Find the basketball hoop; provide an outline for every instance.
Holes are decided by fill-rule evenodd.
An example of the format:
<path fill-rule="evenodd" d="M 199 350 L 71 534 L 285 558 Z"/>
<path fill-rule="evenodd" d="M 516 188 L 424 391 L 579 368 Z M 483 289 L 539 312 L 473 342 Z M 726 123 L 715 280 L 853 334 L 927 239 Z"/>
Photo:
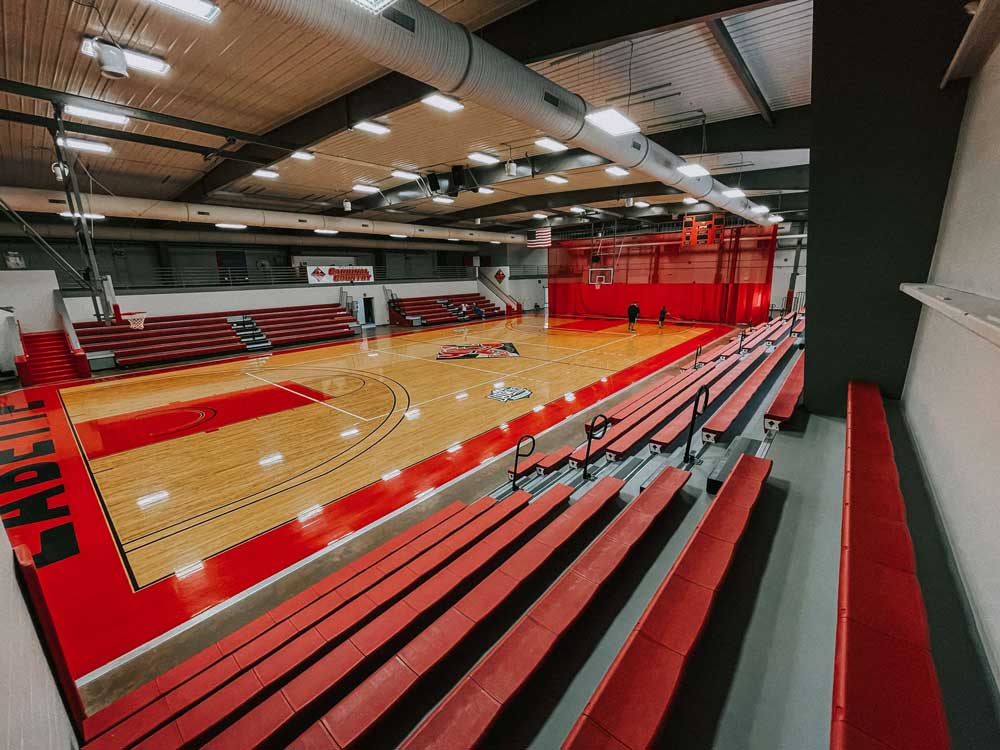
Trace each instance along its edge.
<path fill-rule="evenodd" d="M 130 329 L 139 330 L 143 330 L 146 317 L 146 312 L 121 312 L 121 318 L 129 323 Z"/>

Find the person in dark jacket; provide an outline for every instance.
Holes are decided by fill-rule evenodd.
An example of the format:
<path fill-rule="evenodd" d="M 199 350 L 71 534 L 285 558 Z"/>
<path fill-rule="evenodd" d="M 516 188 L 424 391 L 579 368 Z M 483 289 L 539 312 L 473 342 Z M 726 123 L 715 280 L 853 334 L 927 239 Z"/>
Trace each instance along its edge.
<path fill-rule="evenodd" d="M 665 306 L 662 306 L 659 312 L 658 321 L 658 328 L 662 329 L 666 318 L 668 313 Z"/>
<path fill-rule="evenodd" d="M 635 325 L 640 313 L 640 309 L 638 303 L 634 301 L 629 307 L 627 311 L 628 321 L 628 332 L 635 332 Z"/>

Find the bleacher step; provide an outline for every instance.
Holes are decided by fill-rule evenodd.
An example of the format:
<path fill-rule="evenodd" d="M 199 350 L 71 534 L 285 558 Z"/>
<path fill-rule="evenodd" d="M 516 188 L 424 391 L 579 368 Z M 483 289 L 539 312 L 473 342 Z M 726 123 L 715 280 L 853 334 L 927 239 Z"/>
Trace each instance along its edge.
<path fill-rule="evenodd" d="M 641 465 L 635 473 L 628 478 L 620 494 L 622 498 L 630 502 L 636 498 L 657 477 L 672 463 L 665 454 L 651 454 L 647 456 L 639 456 L 621 463 L 622 466 L 634 470 L 635 462 Z"/>
<path fill-rule="evenodd" d="M 732 440 L 726 451 L 716 464 L 706 481 L 706 488 L 708 493 L 713 495 L 717 493 L 743 454 L 755 456 L 761 444 L 761 441 L 741 435 Z"/>

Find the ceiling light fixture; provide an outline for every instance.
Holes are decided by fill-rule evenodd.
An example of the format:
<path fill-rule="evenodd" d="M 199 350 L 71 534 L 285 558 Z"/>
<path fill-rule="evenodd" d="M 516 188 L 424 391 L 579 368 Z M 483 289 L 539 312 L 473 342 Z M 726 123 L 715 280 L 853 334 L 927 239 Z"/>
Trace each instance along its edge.
<path fill-rule="evenodd" d="M 487 187 L 479 186 L 476 191 L 480 194 L 490 195 L 495 193 L 494 189 Z"/>
<path fill-rule="evenodd" d="M 307 151 L 296 151 L 291 154 L 291 158 L 304 161 L 311 161 L 316 158 L 314 153 Z"/>
<path fill-rule="evenodd" d="M 677 171 L 686 176 L 693 177 L 700 177 L 709 175 L 711 173 L 706 168 L 699 164 L 685 164 L 677 167 Z"/>
<path fill-rule="evenodd" d="M 636 208 L 640 208 L 642 209 L 649 208 L 650 204 L 648 202 L 642 201 L 637 201 L 633 204 Z"/>
<path fill-rule="evenodd" d="M 581 214 L 586 213 L 586 209 L 582 207 L 576 206 L 570 207 L 570 211 L 577 214 Z"/>
<path fill-rule="evenodd" d="M 217 228 L 231 230 L 243 230 L 247 229 L 247 225 L 243 224 L 235 223 L 216 223 L 215 226 Z"/>
<path fill-rule="evenodd" d="M 325 235 L 334 235 L 339 234 L 339 230 L 333 229 L 313 229 L 314 233 Z"/>
<path fill-rule="evenodd" d="M 784 217 L 780 215 L 775 214 L 768 217 L 768 221 L 772 223 L 780 223 L 784 221 Z"/>
<path fill-rule="evenodd" d="M 500 159 L 491 155 L 479 151 L 475 151 L 468 154 L 468 159 L 487 165 L 494 165 L 499 163 Z"/>
<path fill-rule="evenodd" d="M 616 165 L 605 168 L 606 173 L 618 177 L 622 177 L 626 176 L 630 174 L 629 170 L 628 170 Z"/>
<path fill-rule="evenodd" d="M 736 198 L 745 197 L 745 192 L 739 188 L 730 188 L 723 191 L 723 196 L 730 198 Z"/>
<path fill-rule="evenodd" d="M 390 237 L 398 239 L 404 239 L 408 238 L 408 235 L 404 234 L 400 234 L 394 233 L 389 235 Z"/>
<path fill-rule="evenodd" d="M 411 180 L 415 180 L 419 179 L 420 175 L 416 173 L 400 169 L 394 169 L 391 173 L 392 176 L 400 179 Z"/>
<path fill-rule="evenodd" d="M 750 209 L 751 213 L 758 214 L 765 214 L 770 211 L 769 207 L 759 204 L 754 204 Z"/>
<path fill-rule="evenodd" d="M 90 220 L 102 220 L 107 219 L 105 215 L 98 213 L 83 212 L 82 218 Z M 67 218 L 79 218 L 80 214 L 75 212 L 65 211 L 58 214 L 62 217 Z"/>
<path fill-rule="evenodd" d="M 351 0 L 356 4 L 375 14 L 379 14 L 398 0 Z"/>
<path fill-rule="evenodd" d="M 494 244 L 497 245 L 502 244 L 501 241 L 493 240 L 490 241 L 490 244 Z"/>
<path fill-rule="evenodd" d="M 256 177 L 270 179 L 276 179 L 279 177 L 279 173 L 277 171 L 269 169 L 256 169 L 252 174 Z"/>
<path fill-rule="evenodd" d="M 453 198 L 445 196 L 434 196 L 432 200 L 436 203 L 443 204 L 452 204 L 456 201 Z"/>
<path fill-rule="evenodd" d="M 85 108 L 74 105 L 67 105 L 64 110 L 65 114 L 76 117 L 109 123 L 124 126 L 129 122 L 129 118 L 123 115 Z"/>
<path fill-rule="evenodd" d="M 633 121 L 613 108 L 605 108 L 607 109 L 598 110 L 586 115 L 586 120 L 610 135 L 615 136 L 639 132 L 641 128 Z"/>
<path fill-rule="evenodd" d="M 206 0 L 153 0 L 154 3 L 207 22 L 213 21 L 221 12 L 219 7 L 213 3 Z"/>
<path fill-rule="evenodd" d="M 125 48 L 121 48 L 128 68 L 160 75 L 165 75 L 170 71 L 170 66 L 164 59 Z M 83 39 L 81 46 L 81 53 L 90 57 L 96 57 L 97 53 L 95 45 L 95 39 L 87 37 Z"/>
<path fill-rule="evenodd" d="M 547 219 L 548 215 L 541 213 L 534 213 L 533 216 L 534 219 L 540 219 L 538 220 Z"/>
<path fill-rule="evenodd" d="M 458 238 L 449 238 L 451 237 L 447 238 L 447 241 L 454 242 L 458 242 L 461 240 Z"/>
<path fill-rule="evenodd" d="M 375 186 L 358 183 L 353 185 L 352 188 L 354 191 L 367 194 L 372 194 L 380 192 L 379 188 L 375 187 Z"/>
<path fill-rule="evenodd" d="M 81 151 L 103 154 L 110 154 L 112 150 L 111 146 L 105 143 L 69 137 L 65 138 L 57 137 L 57 144 L 63 147 Z"/>
<path fill-rule="evenodd" d="M 464 105 L 460 102 L 451 97 L 439 93 L 435 93 L 424 98 L 420 101 L 428 105 L 447 112 L 454 112 L 464 109 Z"/>
<path fill-rule="evenodd" d="M 689 205 L 693 205 L 699 202 L 697 199 L 690 196 L 686 196 L 682 199 L 684 204 Z"/>
<path fill-rule="evenodd" d="M 371 121 L 364 120 L 357 123 L 353 126 L 354 129 L 378 135 L 383 135 L 391 132 L 391 129 L 383 124 Z"/>
<path fill-rule="evenodd" d="M 535 141 L 535 145 L 554 153 L 563 152 L 568 150 L 570 147 L 554 139 L 548 137 L 544 137 Z"/>
<path fill-rule="evenodd" d="M 545 180 L 551 183 L 558 184 L 565 184 L 569 182 L 567 178 L 557 175 L 549 175 L 545 177 Z"/>

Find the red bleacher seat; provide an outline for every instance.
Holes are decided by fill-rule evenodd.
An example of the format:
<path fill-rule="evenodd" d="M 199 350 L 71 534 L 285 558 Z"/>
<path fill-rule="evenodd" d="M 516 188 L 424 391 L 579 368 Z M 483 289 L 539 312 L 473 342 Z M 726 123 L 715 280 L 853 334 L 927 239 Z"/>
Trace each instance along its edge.
<path fill-rule="evenodd" d="M 670 708 L 683 675 L 684 667 L 711 611 L 711 605 L 725 577 L 771 464 L 768 460 L 743 455 L 724 484 L 608 670 L 563 745 L 566 750 L 619 747 L 629 750 L 646 750 L 652 746 Z M 614 742 L 602 741 L 599 734 L 606 734 Z"/>
<path fill-rule="evenodd" d="M 779 429 L 780 425 L 791 418 L 802 394 L 804 383 L 804 372 L 805 356 L 803 353 L 794 364 L 777 395 L 765 412 L 764 421 L 765 430 Z"/>
<path fill-rule="evenodd" d="M 646 533 L 686 482 L 691 474 L 671 467 L 658 476 L 602 533 L 560 578 L 502 638 L 401 745 L 406 750 L 463 750 L 476 746 L 520 689 L 537 673 L 546 657 L 593 600 L 628 555 L 631 549 Z M 479 695 L 480 691 L 490 699 L 469 702 L 468 695 Z"/>
<path fill-rule="evenodd" d="M 884 409 L 877 385 L 853 382 L 848 387 L 847 431 L 840 581 L 831 735 L 831 750 L 857 750 L 869 747 L 943 749 L 950 747 L 946 717 L 930 647 L 930 637 L 920 584 L 915 573 L 915 562 Z"/>
<path fill-rule="evenodd" d="M 568 461 L 570 456 L 575 449 L 570 446 L 564 446 L 547 455 L 538 463 L 536 468 L 540 474 L 548 474 L 564 466 Z"/>

